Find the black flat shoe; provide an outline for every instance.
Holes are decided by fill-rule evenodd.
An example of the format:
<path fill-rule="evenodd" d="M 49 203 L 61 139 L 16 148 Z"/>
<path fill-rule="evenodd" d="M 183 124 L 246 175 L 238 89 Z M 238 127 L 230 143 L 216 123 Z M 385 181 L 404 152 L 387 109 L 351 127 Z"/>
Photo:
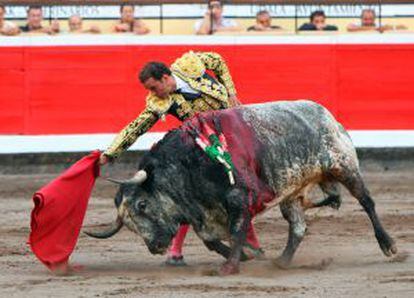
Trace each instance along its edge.
<path fill-rule="evenodd" d="M 166 261 L 165 262 L 166 265 L 168 266 L 179 267 L 183 266 L 187 266 L 187 265 L 184 260 L 184 257 L 182 256 L 168 256 Z"/>

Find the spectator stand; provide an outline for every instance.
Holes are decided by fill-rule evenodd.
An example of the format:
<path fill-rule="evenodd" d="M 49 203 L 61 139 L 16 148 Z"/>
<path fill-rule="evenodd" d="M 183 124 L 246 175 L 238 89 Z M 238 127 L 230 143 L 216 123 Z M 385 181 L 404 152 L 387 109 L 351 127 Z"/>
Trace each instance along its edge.
<path fill-rule="evenodd" d="M 13 14 L 6 17 L 21 24 L 25 17 L 24 13 L 26 5 L 41 5 L 45 8 L 44 12 L 45 18 L 50 22 L 55 18 L 60 20 L 64 29 L 69 16 L 74 13 L 79 13 L 84 18 L 88 25 L 100 25 L 103 29 L 103 33 L 109 33 L 109 26 L 118 16 L 119 5 L 125 3 L 136 5 L 136 16 L 142 18 L 148 23 L 152 33 L 159 34 L 193 34 L 193 23 L 202 17 L 206 9 L 206 0 L 133 0 L 129 1 L 103 0 L 60 0 L 0 0 L 0 4 L 6 5 Z M 304 22 L 308 21 L 310 13 L 314 10 L 321 9 L 325 11 L 329 22 L 339 27 L 339 32 L 346 32 L 346 24 L 357 21 L 363 8 L 370 8 L 374 9 L 378 17 L 379 26 L 385 23 L 406 23 L 410 28 L 414 28 L 414 2 L 409 0 L 363 0 L 359 1 L 347 0 L 328 0 L 324 1 L 308 0 L 293 0 L 289 1 L 283 0 L 230 0 L 225 2 L 225 17 L 234 18 L 245 28 L 253 24 L 256 11 L 263 9 L 268 10 L 274 18 L 274 23 L 281 26 L 289 33 L 297 32 L 298 27 Z"/>

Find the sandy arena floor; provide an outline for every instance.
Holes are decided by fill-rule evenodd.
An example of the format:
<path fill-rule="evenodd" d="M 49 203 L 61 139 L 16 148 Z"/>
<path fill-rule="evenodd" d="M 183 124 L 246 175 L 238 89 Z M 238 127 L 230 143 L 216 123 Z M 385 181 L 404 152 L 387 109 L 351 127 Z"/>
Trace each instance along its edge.
<path fill-rule="evenodd" d="M 163 265 L 165 257 L 151 255 L 140 238 L 124 228 L 120 233 L 107 240 L 95 240 L 81 234 L 71 262 L 84 266 L 82 271 L 70 276 L 54 276 L 37 260 L 26 245 L 29 228 L 30 211 L 32 207 L 31 194 L 56 175 L 0 176 L 0 268 L 0 297 L 135 297 L 139 296 L 182 297 L 215 297 L 234 296 L 241 297 L 264 296 L 293 297 L 414 297 L 414 170 L 379 171 L 373 170 L 364 172 L 365 179 L 377 204 L 377 210 L 384 225 L 396 242 L 399 250 L 398 255 L 391 259 L 384 257 L 375 239 L 369 220 L 356 200 L 350 197 L 344 189 L 344 203 L 339 211 L 326 208 L 307 212 L 308 232 L 295 257 L 292 269 L 282 270 L 273 266 L 272 261 L 284 248 L 287 236 L 287 226 L 277 207 L 257 219 L 256 224 L 262 244 L 266 252 L 267 260 L 243 263 L 240 275 L 226 277 L 211 276 L 212 268 L 216 268 L 224 261 L 220 256 L 208 251 L 194 233 L 190 232 L 185 248 L 186 259 L 189 266 L 185 268 L 168 268 Z M 115 215 L 112 198 L 116 187 L 100 178 L 91 200 L 85 223 L 88 227 L 111 221 Z"/>

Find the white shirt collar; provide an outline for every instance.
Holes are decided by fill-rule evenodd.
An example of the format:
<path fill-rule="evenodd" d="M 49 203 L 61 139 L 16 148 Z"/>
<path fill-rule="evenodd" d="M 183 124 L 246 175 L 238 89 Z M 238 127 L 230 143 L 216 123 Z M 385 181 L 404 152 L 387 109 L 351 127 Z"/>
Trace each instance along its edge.
<path fill-rule="evenodd" d="M 188 83 L 183 80 L 179 77 L 172 73 L 172 75 L 176 82 L 176 91 L 179 90 L 182 92 L 186 93 L 199 94 L 199 92 L 191 88 Z"/>

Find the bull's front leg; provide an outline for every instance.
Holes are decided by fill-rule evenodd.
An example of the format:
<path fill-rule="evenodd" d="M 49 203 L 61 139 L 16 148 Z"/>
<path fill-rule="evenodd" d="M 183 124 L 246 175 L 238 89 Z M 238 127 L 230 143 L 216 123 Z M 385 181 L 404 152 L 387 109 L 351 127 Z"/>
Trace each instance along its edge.
<path fill-rule="evenodd" d="M 239 273 L 239 265 L 243 246 L 246 240 L 247 229 L 250 222 L 250 216 L 248 212 L 247 196 L 240 190 L 234 188 L 227 196 L 226 200 L 227 204 L 226 209 L 228 213 L 229 221 L 229 227 L 231 239 L 230 240 L 230 253 L 228 259 L 222 266 L 220 270 L 220 275 L 227 275 Z"/>

